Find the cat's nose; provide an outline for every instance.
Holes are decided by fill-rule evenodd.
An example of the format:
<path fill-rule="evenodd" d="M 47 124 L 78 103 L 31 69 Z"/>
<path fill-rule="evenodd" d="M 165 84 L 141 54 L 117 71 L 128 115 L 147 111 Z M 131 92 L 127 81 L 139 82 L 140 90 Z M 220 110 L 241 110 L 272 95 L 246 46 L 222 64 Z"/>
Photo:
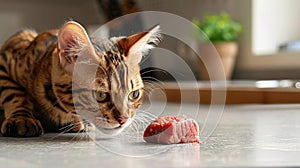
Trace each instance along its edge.
<path fill-rule="evenodd" d="M 122 125 L 127 122 L 128 118 L 129 117 L 118 117 L 117 120 L 118 121 L 120 125 Z"/>

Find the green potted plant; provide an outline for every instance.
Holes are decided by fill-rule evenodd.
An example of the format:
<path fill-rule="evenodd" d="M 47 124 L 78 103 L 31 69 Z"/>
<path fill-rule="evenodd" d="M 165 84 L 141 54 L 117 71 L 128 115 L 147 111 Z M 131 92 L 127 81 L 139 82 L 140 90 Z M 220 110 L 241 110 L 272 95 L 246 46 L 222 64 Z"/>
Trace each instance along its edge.
<path fill-rule="evenodd" d="M 226 77 L 227 80 L 231 79 L 233 69 L 238 48 L 237 41 L 236 43 L 238 37 L 242 30 L 241 24 L 231 19 L 229 15 L 225 12 L 222 12 L 218 15 L 205 15 L 201 22 L 197 19 L 193 19 L 193 23 L 207 36 L 208 40 L 212 42 L 214 46 L 221 58 L 223 65 Z M 202 69 L 206 67 L 201 64 L 200 67 L 200 73 L 203 79 L 209 79 L 206 70 Z M 195 31 L 197 39 L 201 38 L 200 33 L 198 28 L 196 32 Z M 200 45 L 200 54 L 204 50 L 203 45 Z"/>

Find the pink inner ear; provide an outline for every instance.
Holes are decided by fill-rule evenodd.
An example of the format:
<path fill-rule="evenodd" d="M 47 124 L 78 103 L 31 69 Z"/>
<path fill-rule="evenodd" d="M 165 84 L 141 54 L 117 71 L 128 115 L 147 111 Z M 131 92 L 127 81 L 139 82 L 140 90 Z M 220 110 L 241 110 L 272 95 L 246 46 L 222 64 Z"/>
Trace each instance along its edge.
<path fill-rule="evenodd" d="M 74 47 L 79 44 L 78 43 L 76 40 L 79 40 L 74 38 L 76 37 L 71 33 L 73 32 L 64 32 L 60 35 L 58 43 L 59 44 L 59 48 L 62 50 L 70 50 L 70 48 Z"/>
<path fill-rule="evenodd" d="M 122 39 L 118 42 L 119 44 L 125 52 L 125 56 L 128 56 L 128 53 L 131 47 L 136 43 L 149 32 L 143 32 L 141 33 L 135 34 L 128 37 L 124 39 Z"/>

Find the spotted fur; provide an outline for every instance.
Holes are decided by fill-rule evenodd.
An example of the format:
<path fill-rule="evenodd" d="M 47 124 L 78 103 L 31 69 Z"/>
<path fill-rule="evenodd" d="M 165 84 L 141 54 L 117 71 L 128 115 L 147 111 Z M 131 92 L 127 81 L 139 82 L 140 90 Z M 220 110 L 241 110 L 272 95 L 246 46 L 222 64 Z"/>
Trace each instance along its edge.
<path fill-rule="evenodd" d="M 143 96 L 143 83 L 141 77 L 139 64 L 144 54 L 160 41 L 158 30 L 158 26 L 146 32 L 142 32 L 128 37 L 121 37 L 109 39 L 90 38 L 83 27 L 76 22 L 70 21 L 65 24 L 58 30 L 49 31 L 38 34 L 32 30 L 23 30 L 10 37 L 1 48 L 0 53 L 0 110 L 1 132 L 3 136 L 24 137 L 41 135 L 45 132 L 59 131 L 67 125 L 71 126 L 70 131 L 83 131 L 87 129 L 82 119 L 78 114 L 86 114 L 86 116 L 91 116 L 94 124 L 108 134 L 115 134 L 121 132 L 133 119 L 136 109 L 140 106 Z M 94 76 L 87 77 L 90 72 L 90 67 L 95 67 Z M 77 76 L 78 80 L 74 80 L 74 76 Z"/>

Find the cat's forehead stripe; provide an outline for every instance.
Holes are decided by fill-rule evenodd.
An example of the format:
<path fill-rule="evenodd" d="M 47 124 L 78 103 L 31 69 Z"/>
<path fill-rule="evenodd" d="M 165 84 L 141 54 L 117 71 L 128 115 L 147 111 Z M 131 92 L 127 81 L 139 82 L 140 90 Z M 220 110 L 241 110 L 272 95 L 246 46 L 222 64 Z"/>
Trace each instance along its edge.
<path fill-rule="evenodd" d="M 112 76 L 116 82 L 116 87 L 119 89 L 126 90 L 130 89 L 128 87 L 128 68 L 126 64 L 122 63 L 120 63 L 118 67 L 112 68 L 116 71 L 111 73 L 113 74 Z"/>
<path fill-rule="evenodd" d="M 109 85 L 116 85 L 112 88 L 119 89 L 130 91 L 133 90 L 136 86 L 140 87 L 140 85 L 138 81 L 138 79 L 135 79 L 135 75 L 129 74 L 131 72 L 130 68 L 124 61 L 124 57 L 122 53 L 122 51 L 115 42 L 111 40 L 99 39 L 94 39 L 93 42 L 96 51 L 101 54 L 104 58 L 105 63 L 101 64 L 106 66 L 105 69 L 109 79 L 110 77 L 109 81 L 113 81 L 116 83 L 110 83 Z M 134 77 L 134 79 L 130 78 Z"/>

